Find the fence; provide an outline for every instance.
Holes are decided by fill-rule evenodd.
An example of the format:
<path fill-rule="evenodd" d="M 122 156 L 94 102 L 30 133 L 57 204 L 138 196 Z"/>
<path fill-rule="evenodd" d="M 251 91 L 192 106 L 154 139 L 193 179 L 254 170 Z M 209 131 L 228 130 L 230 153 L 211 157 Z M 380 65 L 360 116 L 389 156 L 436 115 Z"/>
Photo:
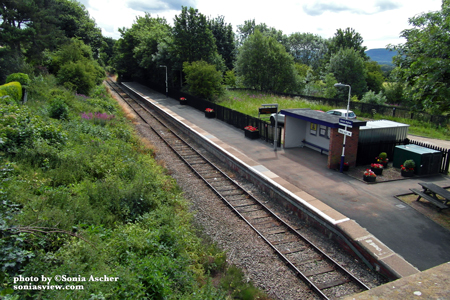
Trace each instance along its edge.
<path fill-rule="evenodd" d="M 366 165 L 374 162 L 375 158 L 382 152 L 386 152 L 388 156 L 392 158 L 394 155 L 394 150 L 397 145 L 413 144 L 435 150 L 440 151 L 442 155 L 441 163 L 439 172 L 443 174 L 448 174 L 449 170 L 450 159 L 449 154 L 450 150 L 435 146 L 429 144 L 407 139 L 404 140 L 392 141 L 366 142 L 368 143 L 358 143 L 358 149 L 356 163 L 358 165 Z"/>
<path fill-rule="evenodd" d="M 171 97 L 177 99 L 184 97 L 188 100 L 188 105 L 204 112 L 206 108 L 212 108 L 216 113 L 216 118 L 229 124 L 237 128 L 242 129 L 249 125 L 258 128 L 260 134 L 260 138 L 265 141 L 274 144 L 274 136 L 275 130 L 277 135 L 277 147 L 281 147 L 281 128 L 276 129 L 265 121 L 222 106 L 206 100 L 181 91 L 177 89 L 171 88 L 167 94 Z M 149 87 L 161 93 L 165 94 L 165 86 L 156 83 L 140 82 L 140 83 Z"/>
<path fill-rule="evenodd" d="M 434 115 L 422 112 L 414 112 L 406 108 L 394 106 L 379 105 L 352 101 L 350 106 L 352 110 L 357 110 L 361 112 L 370 114 L 374 111 L 378 114 L 390 117 L 397 117 L 425 122 L 429 122 L 438 126 L 445 125 L 450 123 L 450 116 Z M 261 91 L 261 92 L 293 98 L 297 97 L 317 102 L 322 105 L 326 105 L 334 107 L 346 107 L 348 100 L 337 99 L 333 98 L 327 98 L 303 95 L 283 93 L 268 91 Z M 232 90 L 245 90 L 254 91 L 250 89 L 229 89 Z"/>
<path fill-rule="evenodd" d="M 274 143 L 274 127 L 266 122 L 219 105 L 195 96 L 182 92 L 177 89 L 171 88 L 169 91 L 169 96 L 176 99 L 183 97 L 187 98 L 189 105 L 199 110 L 203 111 L 207 108 L 213 108 L 216 112 L 216 118 L 242 130 L 245 126 L 249 125 L 259 128 L 261 139 L 271 143 Z M 449 154 L 450 150 L 411 140 L 407 139 L 396 141 L 383 141 L 363 143 L 358 143 L 358 150 L 356 162 L 357 165 L 366 165 L 372 163 L 377 156 L 382 152 L 386 152 L 389 157 L 393 157 L 395 146 L 400 145 L 404 145 L 410 143 L 436 150 L 442 153 L 440 173 L 448 174 L 450 161 Z M 387 115 L 391 111 L 391 116 L 408 116 L 411 120 L 415 115 L 421 118 L 427 118 L 431 121 L 435 122 L 444 120 L 448 123 L 448 118 L 443 116 L 437 116 L 421 113 L 413 113 L 404 109 L 393 107 L 376 105 L 358 102 L 352 102 L 355 108 L 365 112 L 369 112 L 374 108 Z M 346 105 L 348 102 L 338 99 L 332 99 L 309 96 L 305 96 L 289 94 L 277 93 L 276 94 L 293 97 L 300 97 L 311 100 L 320 101 L 324 104 L 332 106 Z M 143 84 L 161 93 L 165 93 L 165 86 L 156 83 L 140 82 Z M 279 127 L 276 131 L 278 136 L 277 141 L 277 146 L 281 148 L 281 130 Z"/>

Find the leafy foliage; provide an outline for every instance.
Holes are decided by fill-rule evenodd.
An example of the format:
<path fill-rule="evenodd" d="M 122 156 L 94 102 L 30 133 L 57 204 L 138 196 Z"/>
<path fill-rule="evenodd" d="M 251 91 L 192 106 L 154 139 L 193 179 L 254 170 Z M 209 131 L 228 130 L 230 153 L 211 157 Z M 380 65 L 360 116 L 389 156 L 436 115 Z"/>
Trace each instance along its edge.
<path fill-rule="evenodd" d="M 291 34 L 288 38 L 289 51 L 293 56 L 296 62 L 309 66 L 315 70 L 317 70 L 320 66 L 324 57 L 328 50 L 328 46 L 326 40 L 319 36 L 309 33 L 301 33 L 298 32 Z"/>
<path fill-rule="evenodd" d="M 392 47 L 399 53 L 394 58 L 394 62 L 397 67 L 394 72 L 399 80 L 405 84 L 405 95 L 413 101 L 417 110 L 426 109 L 433 113 L 440 113 L 450 111 L 450 67 L 450 60 L 448 56 L 450 49 L 450 31 L 448 24 L 450 21 L 450 1 L 443 0 L 441 11 L 425 13 L 409 19 L 410 24 L 413 28 L 404 30 L 401 35 L 406 39 L 406 43 Z"/>
<path fill-rule="evenodd" d="M 361 102 L 367 103 L 380 105 L 384 105 L 385 104 L 387 100 L 385 96 L 384 96 L 382 92 L 379 92 L 377 95 L 374 91 L 370 91 L 366 93 L 365 93 L 361 100 Z"/>
<path fill-rule="evenodd" d="M 286 52 L 285 47 L 279 43 L 272 37 L 265 36 L 257 30 L 247 39 L 242 46 L 239 51 L 236 64 L 236 73 L 243 78 L 243 82 L 246 87 L 254 88 L 262 90 L 268 90 L 284 92 L 296 90 L 299 79 L 295 69 L 294 62 L 292 56 Z"/>
<path fill-rule="evenodd" d="M 183 70 L 186 74 L 186 81 L 189 87 L 189 91 L 196 95 L 209 99 L 213 99 L 223 93 L 222 80 L 222 73 L 219 71 L 217 71 L 214 65 L 210 65 L 203 61 L 199 61 L 190 63 L 186 62 L 183 65 Z"/>
<path fill-rule="evenodd" d="M 327 57 L 330 58 L 337 53 L 342 49 L 352 49 L 358 53 L 360 57 L 364 60 L 368 60 L 368 57 L 364 51 L 368 49 L 364 46 L 362 46 L 363 42 L 363 37 L 352 28 L 346 28 L 345 30 L 339 29 L 336 32 L 333 38 L 330 39 L 328 47 L 328 53 Z"/>
<path fill-rule="evenodd" d="M 90 47 L 86 45 L 80 40 L 76 39 L 72 39 L 69 43 L 64 45 L 57 51 L 51 55 L 48 64 L 51 71 L 57 74 L 57 77 L 59 84 L 64 85 L 68 88 L 82 94 L 88 95 L 95 86 L 101 83 L 105 75 L 104 71 L 96 61 L 92 57 L 92 52 Z"/>
<path fill-rule="evenodd" d="M 16 81 L 15 81 L 0 86 L 0 98 L 6 97 L 10 97 L 15 100 L 18 104 L 22 99 L 22 87 L 20 83 Z"/>
<path fill-rule="evenodd" d="M 335 54 L 331 57 L 328 66 L 327 71 L 334 74 L 337 81 L 341 83 L 350 85 L 352 90 L 352 94 L 359 96 L 363 95 L 367 88 L 366 77 L 366 70 L 364 61 L 357 51 L 351 48 L 341 49 Z M 340 97 L 345 99 L 345 91 L 340 91 L 341 96 Z"/>
<path fill-rule="evenodd" d="M 6 83 L 17 81 L 18 82 L 23 86 L 27 86 L 30 82 L 30 79 L 28 75 L 23 73 L 15 73 L 8 75 L 6 79 Z"/>
<path fill-rule="evenodd" d="M 215 63 L 217 54 L 218 56 L 216 43 L 208 22 L 206 18 L 203 14 L 199 13 L 197 9 L 192 8 L 182 7 L 180 15 L 176 16 L 175 15 L 173 33 L 173 45 L 179 65 L 185 62 L 191 62 L 203 60 L 209 63 Z"/>

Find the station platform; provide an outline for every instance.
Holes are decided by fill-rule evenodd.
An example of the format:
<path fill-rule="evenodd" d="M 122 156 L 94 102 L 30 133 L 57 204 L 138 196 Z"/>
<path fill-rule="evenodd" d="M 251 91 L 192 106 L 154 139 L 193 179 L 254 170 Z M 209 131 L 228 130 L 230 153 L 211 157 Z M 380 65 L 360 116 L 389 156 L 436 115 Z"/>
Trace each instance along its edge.
<path fill-rule="evenodd" d="M 261 140 L 250 140 L 244 137 L 244 131 L 216 119 L 204 118 L 204 111 L 199 111 L 187 105 L 180 105 L 178 100 L 169 98 L 142 85 L 132 82 L 125 82 L 124 85 L 143 97 L 204 140 L 225 152 L 278 188 L 288 192 L 301 203 L 344 232 L 368 251 L 372 251 L 374 256 L 382 264 L 388 267 L 402 280 L 415 276 L 423 276 L 421 271 L 428 270 L 433 274 L 434 267 L 450 262 L 450 231 L 444 228 L 403 203 L 393 196 L 410 193 L 410 188 L 418 188 L 418 182 L 432 182 L 442 186 L 450 186 L 450 177 L 441 175 L 372 184 L 367 184 L 334 170 L 327 169 L 327 156 L 308 148 L 297 148 L 289 149 L 279 148 L 275 152 L 273 145 Z M 444 293 L 450 294 L 450 288 L 445 288 Z"/>

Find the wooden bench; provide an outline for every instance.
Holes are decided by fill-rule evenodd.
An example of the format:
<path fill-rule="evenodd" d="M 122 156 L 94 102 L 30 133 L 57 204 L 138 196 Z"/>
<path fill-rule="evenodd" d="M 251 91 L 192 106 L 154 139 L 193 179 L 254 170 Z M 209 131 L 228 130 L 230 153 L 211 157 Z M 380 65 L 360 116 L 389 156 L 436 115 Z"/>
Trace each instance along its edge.
<path fill-rule="evenodd" d="M 329 149 L 325 148 L 322 147 L 306 141 L 307 140 L 303 140 L 302 143 L 303 143 L 310 146 L 316 147 L 316 148 L 320 149 L 321 153 L 322 155 L 324 150 L 325 151 L 328 153 L 329 151 Z"/>
<path fill-rule="evenodd" d="M 439 212 L 442 209 L 448 208 L 448 206 L 444 204 L 444 203 L 433 197 L 421 191 L 414 189 L 410 189 L 413 193 L 419 196 L 416 201 L 419 201 L 421 197 L 425 199 L 439 208 Z"/>

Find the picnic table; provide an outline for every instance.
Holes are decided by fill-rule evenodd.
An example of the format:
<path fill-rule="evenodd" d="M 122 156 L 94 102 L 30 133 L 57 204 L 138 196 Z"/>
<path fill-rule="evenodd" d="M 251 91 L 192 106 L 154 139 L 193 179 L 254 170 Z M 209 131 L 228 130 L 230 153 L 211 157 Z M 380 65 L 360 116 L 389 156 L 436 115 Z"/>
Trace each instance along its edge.
<path fill-rule="evenodd" d="M 439 208 L 439 212 L 442 209 L 449 208 L 450 195 L 450 191 L 447 190 L 433 183 L 420 182 L 419 185 L 422 186 L 422 191 L 414 189 L 410 189 L 414 194 L 418 195 L 417 202 L 422 198 L 427 200 Z"/>

